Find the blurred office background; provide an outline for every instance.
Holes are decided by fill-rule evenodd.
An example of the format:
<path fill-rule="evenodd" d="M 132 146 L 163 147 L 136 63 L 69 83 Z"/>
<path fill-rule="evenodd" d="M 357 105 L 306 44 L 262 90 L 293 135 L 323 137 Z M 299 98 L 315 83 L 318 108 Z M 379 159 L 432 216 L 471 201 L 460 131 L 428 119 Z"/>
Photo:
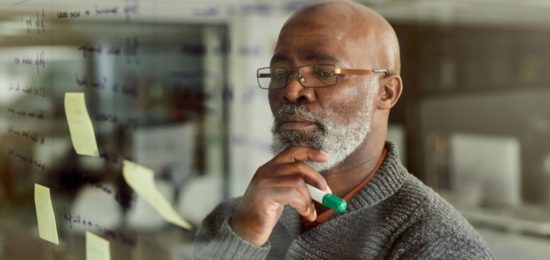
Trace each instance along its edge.
<path fill-rule="evenodd" d="M 119 0 L 115 1 L 17 0 L 0 0 L 0 259 L 85 259 L 84 231 L 91 231 L 109 240 L 113 259 L 186 259 L 190 257 L 192 232 L 169 224 L 127 186 L 121 176 L 121 160 L 129 159 L 154 170 L 157 186 L 183 217 L 197 227 L 206 214 L 221 200 L 242 194 L 256 169 L 272 157 L 270 149 L 272 119 L 265 91 L 257 88 L 255 69 L 268 65 L 279 29 L 292 12 L 315 1 L 222 0 L 178 1 Z M 396 29 L 401 45 L 405 92 L 391 116 L 389 140 L 395 142 L 409 171 L 442 194 L 466 216 L 487 240 L 497 259 L 547 259 L 550 252 L 550 38 L 550 0 L 363 0 L 357 1 L 378 11 L 390 21 Z M 77 156 L 71 145 L 62 99 L 66 92 L 84 92 L 100 150 L 100 158 Z M 34 182 L 51 188 L 60 241 L 57 246 L 38 238 L 33 196 Z"/>

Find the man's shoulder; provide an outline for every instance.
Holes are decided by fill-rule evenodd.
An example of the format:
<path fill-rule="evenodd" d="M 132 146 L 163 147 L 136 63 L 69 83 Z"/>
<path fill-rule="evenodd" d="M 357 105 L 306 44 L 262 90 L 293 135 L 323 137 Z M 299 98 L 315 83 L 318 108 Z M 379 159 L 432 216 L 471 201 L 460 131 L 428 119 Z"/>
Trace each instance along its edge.
<path fill-rule="evenodd" d="M 439 220 L 443 220 L 450 225 L 454 225 L 453 222 L 460 222 L 460 224 L 465 224 L 470 226 L 464 217 L 448 202 L 435 191 L 416 178 L 414 175 L 409 174 L 401 189 L 395 194 L 395 199 L 414 206 L 416 209 L 416 214 L 420 214 L 424 219 Z"/>
<path fill-rule="evenodd" d="M 491 255 L 485 242 L 481 236 L 477 233 L 469 222 L 449 203 L 437 193 L 429 187 L 424 184 L 414 176 L 410 175 L 399 190 L 390 199 L 397 203 L 407 205 L 409 215 L 405 225 L 399 235 L 402 239 L 396 243 L 400 249 L 407 251 L 410 253 L 416 250 L 423 253 L 432 250 L 434 254 L 440 253 L 442 258 L 458 252 L 479 256 L 483 259 L 491 258 Z M 418 245 L 424 245 L 420 249 Z"/>
<path fill-rule="evenodd" d="M 424 224 L 436 223 L 441 226 L 457 227 L 458 226 L 467 228 L 473 230 L 467 220 L 448 202 L 436 192 L 419 180 L 414 175 L 409 174 L 402 186 L 395 194 L 388 199 L 388 203 L 395 204 L 399 204 L 403 208 L 409 212 L 411 222 L 415 222 L 420 221 Z"/>

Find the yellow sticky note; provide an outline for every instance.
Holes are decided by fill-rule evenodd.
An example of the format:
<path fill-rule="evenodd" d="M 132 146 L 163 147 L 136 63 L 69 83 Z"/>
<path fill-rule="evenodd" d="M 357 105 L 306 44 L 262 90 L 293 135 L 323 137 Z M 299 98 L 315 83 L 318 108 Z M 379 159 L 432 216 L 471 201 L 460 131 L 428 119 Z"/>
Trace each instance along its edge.
<path fill-rule="evenodd" d="M 92 233 L 87 231 L 86 234 L 86 260 L 110 260 L 110 256 L 109 241 L 102 238 Z"/>
<path fill-rule="evenodd" d="M 67 120 L 69 126 L 70 134 L 73 146 L 77 154 L 84 155 L 95 156 L 99 155 L 94 129 L 86 107 L 84 93 L 65 93 L 64 103 Z"/>
<path fill-rule="evenodd" d="M 55 216 L 51 199 L 50 194 L 50 189 L 38 184 L 34 184 L 34 195 L 35 205 L 37 217 L 39 236 L 43 239 L 51 242 L 57 245 L 59 244 L 56 222 Z"/>
<path fill-rule="evenodd" d="M 191 225 L 180 217 L 181 216 L 173 209 L 169 203 L 160 192 L 155 185 L 153 171 L 130 161 L 125 160 L 123 163 L 123 176 L 128 185 L 139 195 L 146 201 L 162 216 L 168 221 L 174 224 L 189 230 L 191 229 Z"/>

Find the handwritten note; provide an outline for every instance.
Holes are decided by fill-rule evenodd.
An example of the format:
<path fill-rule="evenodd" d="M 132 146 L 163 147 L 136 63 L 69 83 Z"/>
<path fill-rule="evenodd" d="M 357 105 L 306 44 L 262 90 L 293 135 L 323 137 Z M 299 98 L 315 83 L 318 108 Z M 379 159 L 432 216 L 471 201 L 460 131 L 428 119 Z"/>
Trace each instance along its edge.
<path fill-rule="evenodd" d="M 133 0 L 134 3 L 130 3 L 129 4 L 127 0 L 125 5 L 121 7 L 115 6 L 101 7 L 95 6 L 95 10 L 90 10 L 90 9 L 79 11 L 81 10 L 61 11 L 57 11 L 57 19 L 69 19 L 78 18 L 86 16 L 90 16 L 94 14 L 97 16 L 104 15 L 113 15 L 115 16 L 121 14 L 125 15 L 127 21 L 129 21 L 131 16 L 137 14 L 139 10 L 139 6 L 136 0 Z"/>
<path fill-rule="evenodd" d="M 125 56 L 128 64 L 138 64 L 139 62 L 138 54 L 139 46 L 139 41 L 137 36 L 131 36 L 125 38 L 125 43 L 123 47 L 117 46 L 106 46 L 105 48 L 100 44 L 86 44 L 78 47 L 78 51 L 82 52 L 84 58 L 92 57 L 96 55 L 106 55 L 121 56 L 121 55 Z"/>
<path fill-rule="evenodd" d="M 212 7 L 198 8 L 192 9 L 192 16 L 204 17 L 229 16 L 254 16 L 252 15 L 268 16 L 272 14 L 274 8 L 272 5 L 265 3 L 250 3 L 252 4 L 230 5 L 224 9 L 220 7 Z"/>
<path fill-rule="evenodd" d="M 190 230 L 191 226 L 189 223 L 182 219 L 180 215 L 173 209 L 169 203 L 160 192 L 155 185 L 153 171 L 130 161 L 125 160 L 123 163 L 123 176 L 125 180 L 132 189 L 146 201 L 161 215 L 168 221 L 183 228 Z"/>
<path fill-rule="evenodd" d="M 28 131 L 15 128 L 11 126 L 8 129 L 8 133 L 13 134 L 11 135 L 22 137 L 33 142 L 33 143 L 43 145 L 45 142 L 45 136 L 43 135 L 39 135 Z"/>
<path fill-rule="evenodd" d="M 38 223 L 39 235 L 41 238 L 57 245 L 59 244 L 56 222 L 53 207 L 51 200 L 49 188 L 43 186 L 35 183 L 34 190 L 34 195 L 35 205 Z"/>
<path fill-rule="evenodd" d="M 87 231 L 86 234 L 86 260 L 110 260 L 109 241 L 106 240 L 92 233 Z"/>
<path fill-rule="evenodd" d="M 27 33 L 35 32 L 38 33 L 45 33 L 45 22 L 46 18 L 44 9 L 43 8 L 41 12 L 37 11 L 35 16 L 30 16 L 22 18 L 22 20 L 24 20 L 25 25 L 27 29 Z"/>
<path fill-rule="evenodd" d="M 83 93 L 65 93 L 65 110 L 66 114 L 73 146 L 76 152 L 81 155 L 98 156 L 99 154 L 93 126 L 90 118 L 88 114 Z"/>
<path fill-rule="evenodd" d="M 107 90 L 111 89 L 112 92 L 116 94 L 120 93 L 124 95 L 134 97 L 138 97 L 139 93 L 139 86 L 137 81 L 128 82 L 124 83 L 113 82 L 112 84 L 107 82 L 109 81 L 105 78 L 99 80 L 90 79 L 85 75 L 80 78 L 77 74 L 75 77 L 77 86 L 84 88 L 92 89 Z"/>
<path fill-rule="evenodd" d="M 13 115 L 21 117 L 25 117 L 33 119 L 42 120 L 46 119 L 45 118 L 45 112 L 43 111 L 35 111 L 27 109 L 17 109 L 9 107 L 8 108 L 8 112 Z"/>
<path fill-rule="evenodd" d="M 45 98 L 45 88 L 43 87 L 22 86 L 21 87 L 21 83 L 17 82 L 11 82 L 9 86 L 8 91 L 13 92 L 19 92 L 28 95 L 34 95 L 40 97 Z"/>
<path fill-rule="evenodd" d="M 36 58 L 28 56 L 29 55 L 17 57 L 14 58 L 14 62 L 16 65 L 29 66 L 35 66 L 37 70 L 37 75 L 40 75 L 41 68 L 44 69 L 46 65 L 45 51 L 39 51 L 41 52 L 37 52 L 35 56 Z"/>
<path fill-rule="evenodd" d="M 46 165 L 44 162 L 35 159 L 30 156 L 26 155 L 8 147 L 8 156 L 11 156 L 18 159 L 19 161 L 32 165 L 37 168 L 43 171 L 46 169 Z"/>
<path fill-rule="evenodd" d="M 73 228 L 73 225 L 77 225 L 83 228 L 93 228 L 95 232 L 106 238 L 111 241 L 116 241 L 127 245 L 133 247 L 137 245 L 137 240 L 135 236 L 116 230 L 106 228 L 78 214 L 74 216 L 71 211 L 64 208 L 65 212 L 63 216 L 63 219 L 70 230 Z"/>

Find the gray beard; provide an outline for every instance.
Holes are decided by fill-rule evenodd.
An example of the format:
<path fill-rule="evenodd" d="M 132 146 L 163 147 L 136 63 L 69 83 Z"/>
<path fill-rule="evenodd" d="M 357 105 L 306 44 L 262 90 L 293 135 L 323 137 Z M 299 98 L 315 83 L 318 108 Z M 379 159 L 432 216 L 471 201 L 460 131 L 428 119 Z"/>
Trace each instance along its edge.
<path fill-rule="evenodd" d="M 369 91 L 365 106 L 362 109 L 349 124 L 337 124 L 324 117 L 315 114 L 296 104 L 285 104 L 274 114 L 274 123 L 271 131 L 273 135 L 272 141 L 272 152 L 277 155 L 289 146 L 302 146 L 311 147 L 322 150 L 328 153 L 329 157 L 328 161 L 324 162 L 304 161 L 308 165 L 318 172 L 323 172 L 331 169 L 340 164 L 364 142 L 371 129 L 373 102 L 374 94 L 369 94 L 375 91 Z M 299 116 L 317 124 L 320 127 L 311 134 L 298 131 L 278 131 L 282 119 L 292 115 Z"/>

